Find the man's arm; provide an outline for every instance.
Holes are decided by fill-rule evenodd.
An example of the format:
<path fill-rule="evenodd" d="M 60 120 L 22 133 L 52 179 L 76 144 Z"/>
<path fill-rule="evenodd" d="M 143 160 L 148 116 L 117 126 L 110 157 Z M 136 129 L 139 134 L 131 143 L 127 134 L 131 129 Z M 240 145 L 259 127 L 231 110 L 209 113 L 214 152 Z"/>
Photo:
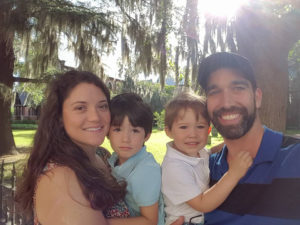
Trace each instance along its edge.
<path fill-rule="evenodd" d="M 217 152 L 221 151 L 225 143 L 223 142 L 219 143 L 219 144 L 212 147 L 211 147 L 210 151 L 212 154 Z"/>

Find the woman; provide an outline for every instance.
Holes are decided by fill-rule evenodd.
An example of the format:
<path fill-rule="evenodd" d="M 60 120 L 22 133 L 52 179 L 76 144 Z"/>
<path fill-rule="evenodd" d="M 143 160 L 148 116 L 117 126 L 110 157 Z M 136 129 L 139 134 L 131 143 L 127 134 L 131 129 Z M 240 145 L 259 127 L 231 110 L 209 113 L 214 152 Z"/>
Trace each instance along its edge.
<path fill-rule="evenodd" d="M 97 147 L 102 144 L 110 126 L 110 112 L 109 108 L 110 94 L 104 83 L 94 74 L 87 72 L 70 71 L 60 76 L 50 84 L 34 141 L 34 145 L 24 172 L 24 179 L 17 191 L 16 200 L 25 211 L 29 213 L 34 212 L 35 224 L 77 225 L 81 224 L 91 225 L 108 224 L 102 212 L 110 214 L 109 208 L 125 196 L 125 183 L 119 183 L 112 177 L 104 159 L 106 154 L 105 149 L 100 149 L 101 157 L 96 154 Z M 128 215 L 127 211 L 120 217 Z"/>

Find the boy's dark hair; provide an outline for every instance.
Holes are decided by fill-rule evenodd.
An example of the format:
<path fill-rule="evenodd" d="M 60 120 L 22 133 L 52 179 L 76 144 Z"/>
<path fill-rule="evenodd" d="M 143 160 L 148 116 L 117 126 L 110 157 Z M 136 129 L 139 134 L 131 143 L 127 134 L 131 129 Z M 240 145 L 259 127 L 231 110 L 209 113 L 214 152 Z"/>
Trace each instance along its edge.
<path fill-rule="evenodd" d="M 198 74 L 198 81 L 202 88 L 206 91 L 207 89 L 207 82 L 210 75 L 214 72 L 220 69 L 226 68 L 235 70 L 242 76 L 246 79 L 249 80 L 252 85 L 254 91 L 257 87 L 253 69 L 251 64 L 248 59 L 242 56 L 235 53 L 223 52 L 219 52 L 211 55 L 203 59 L 200 64 Z"/>
<path fill-rule="evenodd" d="M 191 91 L 186 91 L 180 93 L 170 101 L 167 104 L 165 108 L 165 125 L 170 131 L 172 128 L 172 126 L 174 122 L 177 118 L 179 113 L 182 109 L 186 110 L 188 108 L 192 109 L 194 112 L 198 121 L 199 117 L 199 113 L 206 120 L 209 125 L 210 121 L 206 108 L 206 102 L 204 98 L 199 96 L 195 94 Z"/>
<path fill-rule="evenodd" d="M 120 126 L 124 119 L 126 115 L 133 127 L 143 127 L 145 131 L 145 136 L 152 132 L 153 116 L 152 110 L 149 105 L 144 102 L 140 96 L 134 93 L 124 93 L 114 97 L 111 101 L 111 125 Z"/>

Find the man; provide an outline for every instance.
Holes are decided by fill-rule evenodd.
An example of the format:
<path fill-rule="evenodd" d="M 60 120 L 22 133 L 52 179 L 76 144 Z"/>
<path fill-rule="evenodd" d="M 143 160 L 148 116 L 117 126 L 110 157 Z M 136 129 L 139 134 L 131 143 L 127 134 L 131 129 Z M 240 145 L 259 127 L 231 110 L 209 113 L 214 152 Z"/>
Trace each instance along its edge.
<path fill-rule="evenodd" d="M 211 55 L 203 60 L 199 68 L 198 81 L 207 94 L 207 109 L 212 122 L 224 139 L 225 145 L 219 153 L 211 155 L 210 160 L 211 185 L 217 182 L 228 169 L 228 163 L 241 150 L 248 151 L 254 159 L 253 164 L 249 169 L 247 173 L 223 204 L 215 210 L 205 215 L 206 224 L 213 225 L 293 225 L 300 224 L 300 140 L 285 136 L 262 125 L 258 112 L 262 99 L 262 91 L 257 87 L 252 67 L 247 59 L 237 54 L 222 52 Z"/>

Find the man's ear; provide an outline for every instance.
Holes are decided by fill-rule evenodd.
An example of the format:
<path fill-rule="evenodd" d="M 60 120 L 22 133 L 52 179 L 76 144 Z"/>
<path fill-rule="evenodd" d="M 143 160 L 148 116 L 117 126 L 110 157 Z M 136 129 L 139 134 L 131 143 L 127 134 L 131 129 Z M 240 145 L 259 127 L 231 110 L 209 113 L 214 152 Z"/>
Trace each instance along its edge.
<path fill-rule="evenodd" d="M 164 129 L 166 134 L 169 138 L 173 139 L 170 129 L 169 129 L 166 125 Z"/>
<path fill-rule="evenodd" d="M 255 91 L 255 97 L 256 103 L 256 107 L 258 110 L 261 106 L 262 98 L 262 90 L 259 88 L 258 87 Z"/>

